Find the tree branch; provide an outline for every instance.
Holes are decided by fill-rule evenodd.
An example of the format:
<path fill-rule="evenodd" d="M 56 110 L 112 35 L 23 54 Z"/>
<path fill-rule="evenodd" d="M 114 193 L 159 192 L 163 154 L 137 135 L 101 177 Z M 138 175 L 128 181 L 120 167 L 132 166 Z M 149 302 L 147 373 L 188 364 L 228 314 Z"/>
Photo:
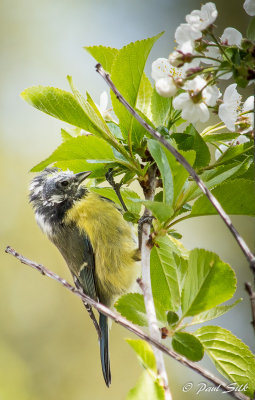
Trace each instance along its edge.
<path fill-rule="evenodd" d="M 95 68 L 115 94 L 117 98 L 124 106 L 128 111 L 150 134 L 157 140 L 162 143 L 164 147 L 168 149 L 183 166 L 186 169 L 214 207 L 234 237 L 247 259 L 249 262 L 250 266 L 255 278 L 255 255 L 251 251 L 247 244 L 233 225 L 231 220 L 218 201 L 207 188 L 204 183 L 200 178 L 195 171 L 182 155 L 178 151 L 157 131 L 150 126 L 130 105 L 124 98 L 120 93 L 113 83 L 108 73 L 105 72 L 101 65 L 102 64 L 97 64 Z"/>
<path fill-rule="evenodd" d="M 33 268 L 42 274 L 58 282 L 68 290 L 76 295 L 84 302 L 91 305 L 101 313 L 112 319 L 114 321 L 160 350 L 183 365 L 188 367 L 208 380 L 223 391 L 228 391 L 228 385 L 223 381 L 206 370 L 202 368 L 193 362 L 189 361 L 176 353 L 155 339 L 145 333 L 135 325 L 128 321 L 123 317 L 114 312 L 102 304 L 97 302 L 86 295 L 79 289 L 76 288 L 60 277 L 55 273 L 49 270 L 44 266 L 26 258 L 7 245 L 5 252 L 17 258 L 20 262 Z M 228 392 L 229 395 L 240 400 L 250 400 L 247 396 L 242 393 L 233 391 L 234 392 Z"/>
<path fill-rule="evenodd" d="M 252 319 L 251 323 L 253 327 L 255 334 L 255 293 L 252 288 L 252 286 L 250 282 L 245 282 L 245 289 L 249 295 L 251 304 L 251 309 Z"/>
<path fill-rule="evenodd" d="M 143 292 L 147 318 L 148 318 L 148 323 L 150 336 L 160 342 L 161 337 L 158 325 L 152 292 L 150 272 L 150 255 L 152 247 L 150 241 L 151 225 L 148 221 L 148 217 L 152 216 L 151 211 L 145 208 L 144 214 L 142 218 L 143 222 L 141 224 L 141 255 L 142 277 L 138 282 Z M 163 353 L 153 345 L 153 349 L 156 361 L 158 375 L 161 378 L 165 393 L 165 400 L 172 400 L 172 398 L 168 383 L 168 379 L 164 362 Z M 156 166 L 154 165 L 148 169 L 148 179 L 146 187 L 143 188 L 145 199 L 152 201 L 154 198 L 156 187 Z"/>

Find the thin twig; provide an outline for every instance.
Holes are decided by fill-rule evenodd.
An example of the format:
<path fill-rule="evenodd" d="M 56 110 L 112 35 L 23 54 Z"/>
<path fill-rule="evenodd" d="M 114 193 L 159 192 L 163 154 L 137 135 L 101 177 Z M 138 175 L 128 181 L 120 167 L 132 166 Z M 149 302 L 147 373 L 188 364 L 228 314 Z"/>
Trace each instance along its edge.
<path fill-rule="evenodd" d="M 105 176 L 107 181 L 111 185 L 117 196 L 125 212 L 128 211 L 128 210 L 122 197 L 120 189 L 120 184 L 115 182 L 113 175 L 113 169 L 111 168 L 110 167 Z"/>
<path fill-rule="evenodd" d="M 150 336 L 160 342 L 161 336 L 157 321 L 155 307 L 152 292 L 150 269 L 150 255 L 152 247 L 150 243 L 151 223 L 148 223 L 148 217 L 152 216 L 151 210 L 150 212 L 146 207 L 142 218 L 144 222 L 141 225 L 141 257 L 142 275 L 142 279 L 138 282 L 143 292 L 145 306 L 149 329 Z M 153 346 L 153 351 L 155 356 L 158 375 L 161 378 L 165 394 L 165 400 L 172 400 L 172 398 L 168 383 L 168 379 L 164 361 L 163 354 L 160 350 Z M 148 177 L 147 184 L 143 189 L 146 200 L 153 201 L 156 188 L 156 166 L 154 165 L 147 170 Z"/>
<path fill-rule="evenodd" d="M 250 282 L 245 282 L 245 289 L 249 295 L 250 299 L 251 307 L 252 320 L 251 323 L 253 327 L 255 333 L 255 292 L 253 291 L 252 286 Z"/>
<path fill-rule="evenodd" d="M 53 272 L 42 265 L 26 258 L 20 254 L 14 249 L 7 245 L 5 252 L 17 258 L 22 263 L 35 269 L 43 275 L 55 280 L 86 303 L 91 305 L 101 313 L 105 315 L 128 330 L 157 348 L 167 355 L 201 375 L 223 391 L 228 391 L 229 387 L 226 383 L 203 368 L 179 355 L 167 347 L 145 333 L 135 325 L 128 321 L 123 317 L 102 304 L 97 302 L 86 295 L 81 291 L 73 286 Z M 250 400 L 247 396 L 242 393 L 233 391 L 227 393 L 233 397 L 242 400 Z"/>
<path fill-rule="evenodd" d="M 109 75 L 104 70 L 100 64 L 96 64 L 96 70 L 102 77 L 115 94 L 117 98 L 137 121 L 157 140 L 162 143 L 164 147 L 168 149 L 174 156 L 184 167 L 186 169 L 214 207 L 236 240 L 241 249 L 249 262 L 250 266 L 255 277 L 255 257 L 246 243 L 239 233 L 233 225 L 231 220 L 227 213 L 224 210 L 219 202 L 212 194 L 207 188 L 204 183 L 200 178 L 195 171 L 182 155 L 178 151 L 157 131 L 150 126 L 130 105 L 124 98 L 120 93 L 113 83 Z"/>

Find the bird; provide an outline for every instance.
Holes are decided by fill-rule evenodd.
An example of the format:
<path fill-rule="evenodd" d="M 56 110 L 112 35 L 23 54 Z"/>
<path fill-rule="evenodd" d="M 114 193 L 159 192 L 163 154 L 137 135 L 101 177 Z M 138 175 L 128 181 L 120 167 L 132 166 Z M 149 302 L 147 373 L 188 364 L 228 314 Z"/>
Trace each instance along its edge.
<path fill-rule="evenodd" d="M 73 277 L 76 286 L 82 289 L 85 294 L 108 307 L 112 307 L 117 298 L 128 291 L 137 277 L 137 262 L 140 258 L 133 232 L 131 225 L 123 218 L 123 214 L 118 206 L 112 201 L 88 189 L 84 184 L 85 179 L 90 175 L 91 171 L 75 173 L 69 170 L 62 170 L 55 167 L 47 167 L 32 179 L 29 189 L 29 196 L 35 215 L 37 223 L 43 232 L 58 249 L 62 255 Z M 107 317 L 99 312 L 99 325 L 101 333 L 99 336 L 101 361 L 103 376 L 106 384 L 109 388 L 111 381 L 111 376 L 108 339 L 108 324 Z"/>

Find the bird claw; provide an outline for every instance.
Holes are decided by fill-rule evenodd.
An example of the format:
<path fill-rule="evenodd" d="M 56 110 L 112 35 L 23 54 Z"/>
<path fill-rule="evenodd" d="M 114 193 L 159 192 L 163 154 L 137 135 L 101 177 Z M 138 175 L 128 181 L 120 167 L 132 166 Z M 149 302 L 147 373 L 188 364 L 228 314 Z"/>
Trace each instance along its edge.
<path fill-rule="evenodd" d="M 142 216 L 138 221 L 138 231 L 142 231 L 142 226 L 146 223 L 147 223 L 151 225 L 152 225 L 153 218 L 154 219 L 156 218 L 153 216 Z"/>

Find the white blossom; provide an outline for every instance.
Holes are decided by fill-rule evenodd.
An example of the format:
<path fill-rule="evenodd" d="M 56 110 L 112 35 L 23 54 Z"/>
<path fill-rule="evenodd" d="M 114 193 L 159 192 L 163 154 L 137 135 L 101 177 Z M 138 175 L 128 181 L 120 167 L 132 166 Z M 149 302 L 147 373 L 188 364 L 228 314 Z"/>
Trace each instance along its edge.
<path fill-rule="evenodd" d="M 199 31 L 193 29 L 191 25 L 187 24 L 181 24 L 176 30 L 175 35 L 175 39 L 178 45 L 176 49 L 182 51 L 184 54 L 189 53 L 193 54 L 194 48 L 194 41 L 201 38 L 203 34 Z"/>
<path fill-rule="evenodd" d="M 215 4 L 211 2 L 209 2 L 204 5 L 202 5 L 201 10 L 193 10 L 190 14 L 186 16 L 186 20 L 189 25 L 195 30 L 200 31 L 202 31 L 209 27 L 212 23 L 213 24 L 217 17 L 218 13 Z"/>
<path fill-rule="evenodd" d="M 226 89 L 223 98 L 223 102 L 219 107 L 219 109 L 218 113 L 219 117 L 225 124 L 227 128 L 231 131 L 235 131 L 235 123 L 237 120 L 238 114 L 238 110 L 240 105 L 241 99 L 241 95 L 237 92 L 236 88 L 237 84 L 233 84 L 229 85 Z"/>
<path fill-rule="evenodd" d="M 219 96 L 221 95 L 220 92 L 216 86 L 207 86 L 207 81 L 200 76 L 196 76 L 193 80 L 188 80 L 183 87 L 188 92 L 179 94 L 173 101 L 173 106 L 178 110 L 182 110 L 182 118 L 187 120 L 193 123 L 198 121 L 205 122 L 209 119 L 209 111 L 207 106 L 214 106 Z M 200 91 L 202 97 L 195 100 L 195 96 L 199 96 Z"/>
<path fill-rule="evenodd" d="M 240 133 L 243 134 L 248 132 L 254 128 L 254 96 L 249 96 L 245 102 L 244 103 L 242 109 L 242 113 L 248 113 L 246 114 L 240 115 L 240 129 L 241 129 Z M 247 112 L 250 111 L 252 112 Z"/>
<path fill-rule="evenodd" d="M 176 68 L 170 65 L 169 61 L 165 58 L 157 58 L 152 64 L 151 77 L 156 81 L 159 79 L 168 77 L 179 78 L 183 78 L 185 75 L 183 69 L 184 68 Z"/>
<path fill-rule="evenodd" d="M 155 81 L 155 86 L 157 91 L 161 96 L 166 97 L 170 97 L 176 94 L 177 88 L 174 79 L 183 78 L 185 75 L 183 68 L 175 68 L 170 65 L 169 61 L 165 58 L 157 58 L 152 64 L 151 76 Z"/>
<path fill-rule="evenodd" d="M 165 78 L 161 78 L 156 81 L 155 86 L 157 92 L 160 96 L 165 97 L 171 97 L 175 95 L 177 91 L 177 87 L 172 77 L 169 77 Z"/>
<path fill-rule="evenodd" d="M 243 5 L 243 6 L 245 10 L 248 15 L 253 16 L 255 15 L 255 0 L 245 0 L 244 4 Z"/>
<path fill-rule="evenodd" d="M 207 85 L 207 81 L 200 76 L 198 76 L 191 80 L 187 81 L 184 86 L 184 89 L 188 90 L 192 96 L 194 96 L 199 93 L 198 92 L 202 90 L 202 101 L 203 101 L 209 106 L 215 106 L 218 99 L 221 95 L 221 94 L 218 88 L 214 85 Z"/>
<path fill-rule="evenodd" d="M 194 123 L 198 121 L 205 122 L 209 119 L 209 111 L 207 107 L 203 102 L 195 103 L 193 102 L 191 97 L 190 97 L 189 93 L 181 93 L 181 94 L 174 98 L 173 103 L 174 108 L 178 110 L 182 110 L 181 114 L 183 119 L 185 119 L 190 122 Z"/>
<path fill-rule="evenodd" d="M 230 27 L 227 28 L 226 27 L 220 39 L 223 44 L 231 46 L 233 45 L 240 46 L 241 44 L 242 39 L 242 35 L 239 31 L 234 28 Z"/>

